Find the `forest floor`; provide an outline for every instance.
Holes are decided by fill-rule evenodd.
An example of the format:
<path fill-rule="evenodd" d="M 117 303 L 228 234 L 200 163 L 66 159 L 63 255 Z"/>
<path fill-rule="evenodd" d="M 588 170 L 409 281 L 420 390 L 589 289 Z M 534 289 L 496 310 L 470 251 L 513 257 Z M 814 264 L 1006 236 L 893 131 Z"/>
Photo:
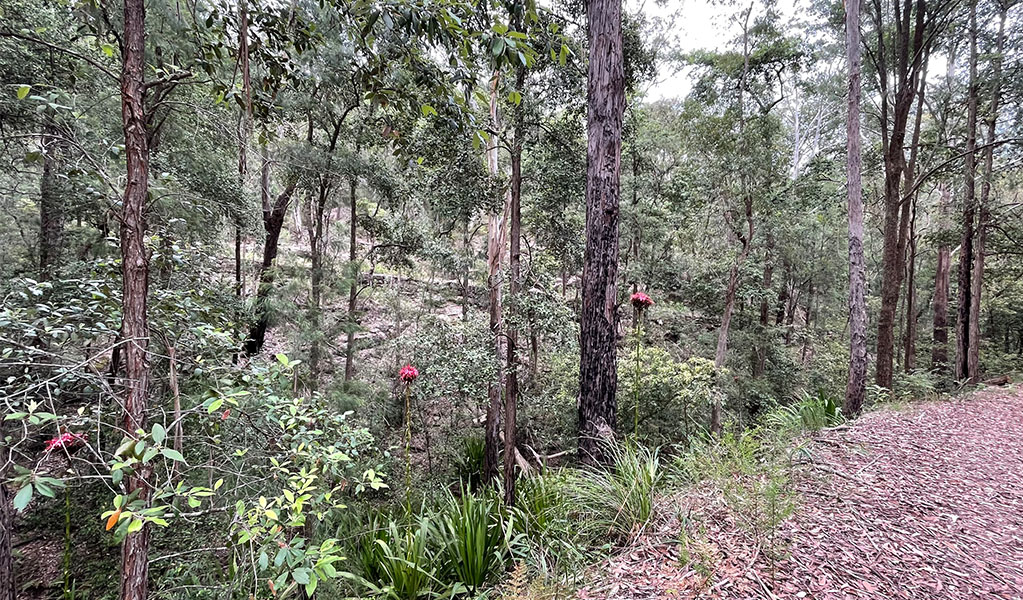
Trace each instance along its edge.
<path fill-rule="evenodd" d="M 598 568 L 597 582 L 579 592 L 581 598 L 661 599 L 666 598 L 973 599 L 1023 599 L 1023 388 L 992 388 L 957 399 L 875 410 L 846 426 L 831 429 L 803 442 L 808 452 L 793 453 L 792 487 L 798 503 L 794 513 L 769 533 L 756 533 L 742 513 L 719 492 L 703 486 L 671 499 L 672 507 L 633 544 Z"/>

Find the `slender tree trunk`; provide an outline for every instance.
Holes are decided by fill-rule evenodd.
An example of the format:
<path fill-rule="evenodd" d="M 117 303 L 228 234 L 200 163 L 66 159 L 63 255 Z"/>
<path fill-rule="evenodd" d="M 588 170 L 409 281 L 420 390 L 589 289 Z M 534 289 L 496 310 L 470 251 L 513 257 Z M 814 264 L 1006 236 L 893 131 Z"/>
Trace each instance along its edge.
<path fill-rule="evenodd" d="M 938 250 L 935 280 L 935 289 L 933 297 L 933 324 L 931 366 L 932 370 L 943 371 L 947 369 L 948 357 L 948 302 L 950 271 L 950 249 L 947 242 L 941 241 Z M 950 201 L 950 189 L 943 184 L 940 187 L 940 227 L 943 232 L 947 223 L 947 218 Z"/>
<path fill-rule="evenodd" d="M 983 176 L 981 187 L 980 210 L 974 252 L 974 258 L 971 285 L 967 366 L 967 373 L 970 383 L 977 384 L 980 380 L 979 348 L 980 338 L 980 316 L 984 274 L 987 228 L 990 218 L 990 208 L 989 203 L 993 177 L 993 145 L 996 135 L 997 114 L 1001 91 L 1002 55 L 1004 48 L 1004 33 L 1007 10 L 1005 4 L 1000 4 L 999 27 L 993 63 L 993 72 L 991 86 L 991 95 L 985 116 L 986 134 L 984 155 Z"/>
<path fill-rule="evenodd" d="M 867 354 L 866 273 L 863 243 L 864 232 L 861 172 L 861 145 L 860 120 L 861 83 L 860 0 L 846 0 L 846 51 L 848 75 L 847 108 L 847 188 L 849 244 L 849 299 L 850 359 L 847 384 L 843 408 L 844 413 L 849 416 L 857 415 L 862 408 L 865 397 L 867 369 Z"/>
<path fill-rule="evenodd" d="M 521 312 L 518 302 L 521 284 L 521 202 L 522 182 L 521 163 L 524 132 L 524 114 L 521 100 L 515 111 L 511 150 L 509 261 L 509 301 L 513 310 Z M 515 493 L 516 416 L 519 393 L 518 362 L 519 319 L 513 317 L 508 324 L 507 333 L 506 395 L 505 400 L 504 431 L 504 440 L 506 448 L 504 456 L 504 491 L 506 505 L 514 505 Z M 525 79 L 525 68 L 520 66 L 516 70 L 516 90 L 522 93 Z"/>
<path fill-rule="evenodd" d="M 588 105 L 586 212 L 586 242 L 582 282 L 580 386 L 578 433 L 580 458 L 585 462 L 606 462 L 607 458 L 599 440 L 613 436 L 616 420 L 617 365 L 616 360 L 616 337 L 618 328 L 617 289 L 621 153 L 624 106 L 624 81 L 621 0 L 589 0 L 587 7 L 589 52 L 587 95 Z"/>
<path fill-rule="evenodd" d="M 261 179 L 262 216 L 265 238 L 256 299 L 256 320 L 245 343 L 245 353 L 251 356 L 259 352 L 265 341 L 265 337 L 269 324 L 269 302 L 274 282 L 274 265 L 278 252 L 280 235 L 291 198 L 297 186 L 297 182 L 292 180 L 275 200 L 271 200 L 270 189 L 270 168 L 269 157 L 264 146 L 262 158 Z"/>
<path fill-rule="evenodd" d="M 769 344 L 767 333 L 769 325 L 769 316 L 770 308 L 768 298 L 771 291 L 773 280 L 773 252 L 775 244 L 773 233 L 769 231 L 767 235 L 767 247 L 765 251 L 763 279 L 762 284 L 763 294 L 760 305 L 759 326 L 758 334 L 760 338 L 754 351 L 753 376 L 757 378 L 764 376 L 766 368 L 766 362 Z"/>
<path fill-rule="evenodd" d="M 41 144 L 43 165 L 40 184 L 40 201 L 39 206 L 40 226 L 39 249 L 39 279 L 45 281 L 49 279 L 54 269 L 59 266 L 61 258 L 65 212 L 63 193 L 59 184 L 56 172 L 61 143 L 57 140 L 53 125 L 47 125 L 47 131 L 42 135 Z"/>
<path fill-rule="evenodd" d="M 147 352 L 149 333 L 147 314 L 147 298 L 149 279 L 149 254 L 145 247 L 146 217 L 145 213 L 148 188 L 149 153 L 144 105 L 145 0 L 125 0 L 121 86 L 122 122 L 125 137 L 126 179 L 120 229 L 123 285 L 122 336 L 124 340 L 125 378 L 123 429 L 130 436 L 146 428 L 146 412 L 148 399 L 150 367 Z M 120 600 L 145 600 L 148 595 L 148 556 L 150 527 L 145 524 L 140 531 L 128 534 L 122 545 Z M 137 465 L 135 473 L 129 477 L 127 491 L 148 506 L 151 492 L 147 479 L 152 470 L 148 465 Z"/>
<path fill-rule="evenodd" d="M 485 429 L 484 481 L 490 482 L 496 480 L 499 468 L 500 424 L 502 401 L 502 357 L 500 268 L 505 245 L 507 216 L 509 209 L 509 200 L 506 194 L 503 212 L 494 212 L 489 216 L 487 247 L 490 327 L 493 347 L 493 357 L 496 373 L 488 388 L 488 404 Z M 491 81 L 490 98 L 490 120 L 495 133 L 491 136 L 487 150 L 487 161 L 489 174 L 495 179 L 499 176 L 498 135 L 500 128 L 497 109 L 497 97 L 500 73 L 495 71 Z"/>
<path fill-rule="evenodd" d="M 326 206 L 329 195 L 328 185 L 327 181 L 321 181 L 318 197 L 314 205 L 313 228 L 310 237 L 311 269 L 309 318 L 312 335 L 309 358 L 310 380 L 311 389 L 317 390 L 321 373 L 322 343 L 320 336 L 322 317 L 321 311 L 324 268 L 323 263 L 327 229 L 325 221 Z"/>
<path fill-rule="evenodd" d="M 12 513 L 10 509 L 7 487 L 0 481 L 0 600 L 17 600 L 17 583 L 14 568 L 14 563 L 12 547 L 13 529 L 14 522 Z"/>
<path fill-rule="evenodd" d="M 915 369 L 916 339 L 916 327 L 917 321 L 915 283 L 915 276 L 917 245 L 915 230 L 917 203 L 915 195 L 912 201 L 912 214 L 909 232 L 908 265 L 906 287 L 906 295 L 904 341 L 904 372 L 909 373 Z"/>
<path fill-rule="evenodd" d="M 352 280 L 349 292 L 348 309 L 349 330 L 347 334 L 346 345 L 345 382 L 350 381 L 354 378 L 355 370 L 354 362 L 355 344 L 355 328 L 357 324 L 357 317 L 356 312 L 359 281 L 359 268 L 357 262 L 357 227 L 358 223 L 357 210 L 357 179 L 353 176 L 349 182 L 349 202 L 350 206 L 349 225 L 349 262 Z"/>
<path fill-rule="evenodd" d="M 969 375 L 969 331 L 971 299 L 972 268 L 974 249 L 976 202 L 975 189 L 976 181 L 976 132 L 978 105 L 976 0 L 970 2 L 969 33 L 970 54 L 969 61 L 969 82 L 967 103 L 966 146 L 964 185 L 964 207 L 962 219 L 963 230 L 960 248 L 960 257 L 958 277 L 958 307 L 956 323 L 956 346 L 954 376 L 958 380 L 966 379 Z"/>

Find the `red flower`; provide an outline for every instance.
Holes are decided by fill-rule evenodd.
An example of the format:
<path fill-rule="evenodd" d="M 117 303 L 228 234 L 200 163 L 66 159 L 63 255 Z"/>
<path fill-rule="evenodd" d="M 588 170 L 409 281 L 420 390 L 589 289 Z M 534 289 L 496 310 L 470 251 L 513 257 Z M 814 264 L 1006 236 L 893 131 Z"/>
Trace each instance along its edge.
<path fill-rule="evenodd" d="M 641 310 L 649 307 L 654 304 L 653 300 L 646 294 L 642 292 L 636 292 L 629 298 L 632 304 L 636 309 Z"/>
<path fill-rule="evenodd" d="M 419 374 L 418 369 L 410 364 L 407 364 L 403 367 L 402 367 L 399 373 L 399 379 L 403 382 L 407 383 L 411 383 L 418 378 Z"/>
<path fill-rule="evenodd" d="M 49 452 L 56 448 L 68 448 L 73 446 L 80 442 L 84 443 L 85 439 L 84 435 L 65 432 L 47 441 L 45 447 L 45 451 Z"/>

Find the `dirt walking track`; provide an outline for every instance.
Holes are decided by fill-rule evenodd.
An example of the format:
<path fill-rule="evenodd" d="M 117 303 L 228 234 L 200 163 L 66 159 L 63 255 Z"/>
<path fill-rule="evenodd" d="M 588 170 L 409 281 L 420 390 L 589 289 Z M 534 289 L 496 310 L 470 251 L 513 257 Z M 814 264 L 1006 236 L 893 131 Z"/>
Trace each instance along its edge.
<path fill-rule="evenodd" d="M 921 599 L 1023 599 L 1023 388 L 992 388 L 958 400 L 921 404 L 901 411 L 885 410 L 869 413 L 850 426 L 828 431 L 808 443 L 812 460 L 795 477 L 799 505 L 794 515 L 780 525 L 770 545 L 754 538 L 737 523 L 736 515 L 710 497 L 683 499 L 694 504 L 685 524 L 668 518 L 631 548 L 602 566 L 602 582 L 582 591 L 582 598 L 718 598 Z M 682 550 L 679 531 L 684 526 L 689 537 L 698 522 L 702 548 Z M 701 553 L 709 568 L 687 558 Z"/>

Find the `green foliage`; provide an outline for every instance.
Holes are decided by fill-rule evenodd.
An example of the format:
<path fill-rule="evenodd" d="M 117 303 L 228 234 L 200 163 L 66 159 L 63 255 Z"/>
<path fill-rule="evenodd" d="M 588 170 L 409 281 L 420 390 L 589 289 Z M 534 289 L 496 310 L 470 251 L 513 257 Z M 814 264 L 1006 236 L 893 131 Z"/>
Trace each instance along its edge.
<path fill-rule="evenodd" d="M 456 473 L 460 481 L 470 489 L 474 490 L 479 488 L 484 467 L 485 451 L 485 441 L 483 437 L 477 435 L 473 435 L 462 439 L 461 448 L 453 455 L 452 460 Z"/>
<path fill-rule="evenodd" d="M 478 593 L 485 584 L 493 580 L 497 574 L 502 572 L 516 540 L 508 537 L 514 530 L 512 516 L 503 509 L 502 502 L 491 492 L 477 496 L 464 489 L 459 497 L 450 495 L 435 517 L 437 541 L 439 545 L 437 556 L 444 572 L 472 594 Z"/>
<path fill-rule="evenodd" d="M 590 540 L 610 540 L 617 543 L 621 543 L 638 534 L 654 513 L 655 497 L 663 475 L 660 465 L 659 452 L 631 443 L 609 444 L 607 451 L 612 463 L 608 465 L 573 471 L 566 491 L 569 504 L 577 512 L 583 537 Z"/>
<path fill-rule="evenodd" d="M 769 412 L 764 419 L 765 425 L 778 433 L 789 434 L 809 431 L 812 432 L 841 423 L 843 419 L 839 402 L 835 397 L 819 393 L 815 396 L 803 390 L 791 404 L 778 407 Z"/>

